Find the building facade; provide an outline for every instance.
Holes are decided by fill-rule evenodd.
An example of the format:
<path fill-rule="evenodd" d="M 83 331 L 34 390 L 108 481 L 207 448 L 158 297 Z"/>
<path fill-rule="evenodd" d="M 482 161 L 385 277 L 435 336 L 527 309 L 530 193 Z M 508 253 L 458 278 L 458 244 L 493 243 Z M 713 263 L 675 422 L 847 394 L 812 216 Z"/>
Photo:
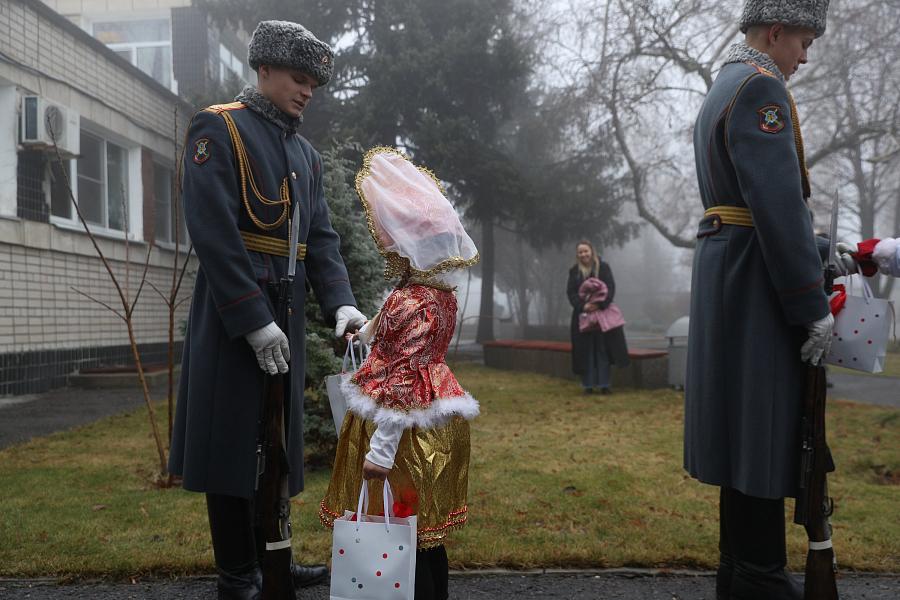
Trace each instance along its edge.
<path fill-rule="evenodd" d="M 194 108 L 187 96 L 202 96 L 227 77 L 248 80 L 249 70 L 238 60 L 241 35 L 217 31 L 202 12 L 184 1 L 0 0 L 0 395 L 35 393 L 66 384 L 67 375 L 85 367 L 131 363 L 131 353 L 124 321 L 99 302 L 122 312 L 118 293 L 75 211 L 75 200 L 112 269 L 131 298 L 136 295 L 148 252 L 147 280 L 165 294 L 171 287 L 177 248 L 183 258 L 188 245 L 182 221 L 177 216 L 176 176 L 181 141 Z M 144 363 L 165 361 L 168 336 L 168 306 L 152 287 L 144 286 L 133 314 Z M 196 262 L 192 259 L 180 296 L 189 296 Z M 175 321 L 182 324 L 189 309 L 187 300 L 179 306 Z"/>

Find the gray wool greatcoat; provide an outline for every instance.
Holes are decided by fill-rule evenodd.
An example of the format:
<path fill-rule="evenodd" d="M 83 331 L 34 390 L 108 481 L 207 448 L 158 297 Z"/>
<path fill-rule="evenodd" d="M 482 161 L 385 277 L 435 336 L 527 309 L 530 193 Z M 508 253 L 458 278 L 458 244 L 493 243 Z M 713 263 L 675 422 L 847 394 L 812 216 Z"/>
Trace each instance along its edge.
<path fill-rule="evenodd" d="M 685 396 L 684 467 L 692 476 L 708 484 L 734 488 L 745 494 L 765 498 L 795 497 L 800 444 L 799 427 L 805 372 L 799 349 L 807 337 L 805 324 L 827 316 L 829 308 L 823 289 L 822 243 L 815 238 L 811 218 L 802 192 L 800 164 L 794 138 L 787 90 L 781 80 L 747 62 L 724 65 L 701 108 L 694 130 L 695 160 L 703 206 L 727 205 L 750 208 L 754 226 L 723 225 L 717 233 L 699 238 L 694 256 Z"/>
<path fill-rule="evenodd" d="M 266 292 L 266 281 L 277 280 L 287 272 L 287 257 L 247 250 L 239 231 L 288 239 L 287 219 L 274 230 L 259 229 L 250 214 L 269 225 L 277 221 L 283 207 L 262 204 L 246 182 L 247 202 L 242 199 L 240 174 L 226 123 L 219 108 L 195 114 L 187 134 L 183 164 L 183 197 L 186 225 L 200 263 L 185 336 L 180 384 L 169 465 L 170 473 L 182 476 L 184 489 L 249 498 L 254 494 L 259 409 L 264 375 L 244 335 L 273 321 L 273 309 Z M 356 305 L 340 251 L 340 238 L 332 228 L 323 191 L 322 159 L 309 143 L 297 133 L 288 132 L 239 102 L 227 105 L 243 141 L 258 190 L 269 200 L 279 200 L 281 183 L 287 181 L 291 203 L 300 202 L 300 242 L 308 245 L 306 259 L 297 263 L 293 297 L 293 312 L 287 334 L 290 341 L 289 400 L 286 404 L 286 445 L 290 465 L 289 488 L 291 496 L 303 490 L 303 395 L 305 375 L 305 332 L 304 305 L 306 280 L 310 283 L 326 317 L 331 319 L 340 305 Z"/>

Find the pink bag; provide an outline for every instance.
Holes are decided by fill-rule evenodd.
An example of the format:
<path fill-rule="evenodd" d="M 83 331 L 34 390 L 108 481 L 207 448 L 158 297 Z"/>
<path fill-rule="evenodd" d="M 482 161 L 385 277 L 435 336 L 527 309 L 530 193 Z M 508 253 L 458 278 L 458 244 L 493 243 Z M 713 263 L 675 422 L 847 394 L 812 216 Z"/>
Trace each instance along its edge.
<path fill-rule="evenodd" d="M 624 316 L 617 305 L 611 302 L 607 308 L 590 312 L 582 312 L 579 316 L 579 332 L 584 333 L 594 331 L 606 332 L 625 325 Z M 608 295 L 608 288 L 603 281 L 595 277 L 588 277 L 581 285 L 579 289 L 579 297 L 586 303 L 599 303 L 605 300 Z"/>

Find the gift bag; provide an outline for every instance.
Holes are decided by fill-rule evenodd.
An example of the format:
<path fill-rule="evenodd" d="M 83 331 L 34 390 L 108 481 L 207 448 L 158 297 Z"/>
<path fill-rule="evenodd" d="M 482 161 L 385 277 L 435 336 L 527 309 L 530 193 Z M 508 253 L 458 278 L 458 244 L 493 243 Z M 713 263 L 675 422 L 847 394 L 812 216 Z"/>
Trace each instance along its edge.
<path fill-rule="evenodd" d="M 359 344 L 359 361 L 357 361 L 357 353 L 352 342 L 348 342 L 343 360 L 341 374 L 331 375 L 326 377 L 326 389 L 337 434 L 339 435 L 342 426 L 343 420 L 348 408 L 346 399 L 341 388 L 342 381 L 357 370 L 359 365 L 361 365 L 367 352 L 367 347 L 363 344 Z M 348 366 L 352 366 L 352 370 L 348 370 Z"/>
<path fill-rule="evenodd" d="M 838 307 L 843 305 L 835 315 L 835 324 L 831 349 L 824 362 L 828 364 L 871 373 L 880 373 L 884 367 L 887 346 L 894 315 L 892 303 L 887 300 L 875 298 L 867 282 L 863 279 L 862 286 L 863 296 L 856 296 L 850 293 L 838 288 L 839 295 L 832 300 L 832 305 Z M 843 299 L 840 294 L 847 295 Z"/>
<path fill-rule="evenodd" d="M 414 600 L 417 524 L 415 515 L 404 519 L 391 516 L 393 500 L 389 483 L 385 481 L 383 486 L 384 516 L 368 516 L 368 483 L 363 481 L 356 513 L 345 511 L 344 517 L 334 519 L 330 600 Z"/>

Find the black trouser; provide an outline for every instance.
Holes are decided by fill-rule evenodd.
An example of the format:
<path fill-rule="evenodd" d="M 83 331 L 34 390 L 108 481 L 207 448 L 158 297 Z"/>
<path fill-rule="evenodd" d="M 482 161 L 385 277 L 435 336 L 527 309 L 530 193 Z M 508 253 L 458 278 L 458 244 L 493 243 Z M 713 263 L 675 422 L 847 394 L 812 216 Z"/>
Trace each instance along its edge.
<path fill-rule="evenodd" d="M 247 499 L 231 496 L 215 494 L 206 494 L 209 521 L 216 565 L 219 570 L 232 574 L 246 573 L 257 567 L 257 537 L 254 530 L 254 514 L 252 502 Z"/>
<path fill-rule="evenodd" d="M 730 488 L 721 488 L 720 497 L 720 551 L 735 559 L 759 565 L 786 565 L 784 500 L 752 497 Z"/>
<path fill-rule="evenodd" d="M 417 551 L 416 558 L 415 600 L 447 600 L 449 596 L 449 568 L 445 546 L 441 545 L 433 548 Z"/>

